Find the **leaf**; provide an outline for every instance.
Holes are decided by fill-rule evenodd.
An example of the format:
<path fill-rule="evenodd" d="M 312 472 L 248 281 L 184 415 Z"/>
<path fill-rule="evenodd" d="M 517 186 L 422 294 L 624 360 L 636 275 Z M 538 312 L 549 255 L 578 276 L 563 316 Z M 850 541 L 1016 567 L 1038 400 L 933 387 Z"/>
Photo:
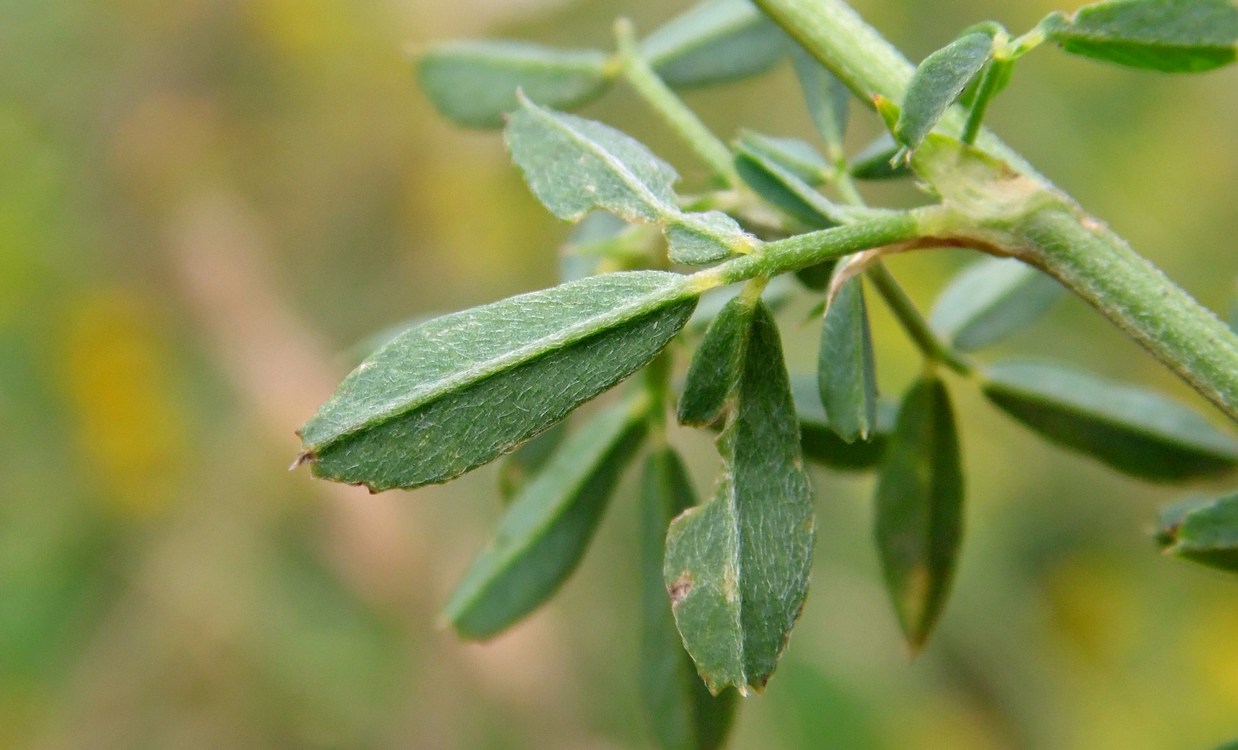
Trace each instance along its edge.
<path fill-rule="evenodd" d="M 887 401 L 878 401 L 876 424 L 867 441 L 844 442 L 838 435 L 822 406 L 816 373 L 799 373 L 791 375 L 791 383 L 801 434 L 801 448 L 806 459 L 833 469 L 856 471 L 871 469 L 879 465 L 887 449 L 889 435 L 893 432 L 897 415 L 897 406 Z"/>
<path fill-rule="evenodd" d="M 500 523 L 490 546 L 474 561 L 447 603 L 442 616 L 462 637 L 483 640 L 497 634 L 537 608 L 555 592 L 577 566 L 593 534 L 622 471 L 636 451 L 645 434 L 648 402 L 639 398 L 614 407 L 591 420 L 565 442 L 539 476 L 531 482 L 509 506 Z"/>
<path fill-rule="evenodd" d="M 505 457 L 499 472 L 499 484 L 500 494 L 504 502 L 508 503 L 538 474 L 567 436 L 567 422 L 558 422 Z"/>
<path fill-rule="evenodd" d="M 641 54 L 669 86 L 682 88 L 703 86 L 739 79 L 763 72 L 777 63 L 784 53 L 785 35 L 747 0 L 710 0 L 695 6 L 658 29 L 640 44 Z"/>
<path fill-rule="evenodd" d="M 826 228 L 843 223 L 847 219 L 838 208 L 797 174 L 800 169 L 787 166 L 783 161 L 786 157 L 773 148 L 772 139 L 759 140 L 752 134 L 744 134 L 736 148 L 735 166 L 738 174 L 755 192 L 772 205 L 809 227 Z"/>
<path fill-rule="evenodd" d="M 678 177 L 674 169 L 634 139 L 601 123 L 541 108 L 524 98 L 509 119 L 505 134 L 513 160 L 522 171 L 533 193 L 558 218 L 575 222 L 594 210 L 604 210 L 630 221 L 659 222 L 679 215 L 672 186 Z"/>
<path fill-rule="evenodd" d="M 1238 444 L 1191 410 L 1154 393 L 1105 380 L 1092 375 L 1052 364 L 1018 360 L 997 363 L 988 370 L 982 391 L 990 401 L 1011 416 L 1055 443 L 1088 455 L 1117 470 L 1146 480 L 1170 482 L 1223 474 L 1238 464 Z"/>
<path fill-rule="evenodd" d="M 893 131 L 895 138 L 913 151 L 933 128 L 952 103 L 956 100 L 970 81 L 977 76 L 992 56 L 993 30 L 987 27 L 965 33 L 945 47 L 931 54 L 919 65 L 908 85 L 899 119 Z"/>
<path fill-rule="evenodd" d="M 1055 13 L 1040 24 L 1048 39 L 1058 43 L 1068 52 L 1130 67 L 1167 72 L 1201 72 L 1228 65 L 1238 59 L 1238 7 L 1230 0 L 1113 0 L 1084 6 L 1071 18 Z"/>
<path fill-rule="evenodd" d="M 743 372 L 729 404 L 728 423 L 718 440 L 724 467 L 711 501 L 687 511 L 670 524 L 664 578 L 671 596 L 677 626 L 700 673 L 713 694 L 730 685 L 745 695 L 749 687 L 761 691 L 774 670 L 807 594 L 814 530 L 812 494 L 800 455 L 798 428 L 776 328 L 767 307 L 758 304 L 744 347 Z"/>
<path fill-rule="evenodd" d="M 694 265 L 702 265 L 721 260 L 738 251 L 752 249 L 756 239 L 745 233 L 741 226 L 727 214 L 717 211 L 710 212 L 685 214 L 668 224 L 666 231 L 669 258 L 673 262 Z"/>
<path fill-rule="evenodd" d="M 1238 573 L 1238 493 L 1233 493 L 1219 498 L 1187 500 L 1163 510 L 1157 537 L 1165 553 L 1224 570 Z"/>
<path fill-rule="evenodd" d="M 972 264 L 956 275 L 939 297 L 933 309 L 930 320 L 931 327 L 957 349 L 964 351 L 974 351 L 998 342 L 1036 321 L 1062 296 L 1064 289 L 1050 277 L 1016 259 L 986 257 Z"/>
<path fill-rule="evenodd" d="M 791 45 L 794 68 L 812 121 L 818 133 L 827 145 L 831 158 L 836 161 L 843 158 L 844 140 L 851 92 L 818 61 L 797 45 Z"/>
<path fill-rule="evenodd" d="M 914 653 L 924 645 L 942 612 L 953 580 L 962 536 L 964 491 L 957 432 L 947 391 L 939 378 L 927 377 L 915 382 L 903 399 L 896 427 L 879 476 L 877 489 L 875 535 L 887 589 L 908 644 Z"/>
<path fill-rule="evenodd" d="M 743 130 L 739 139 L 739 146 L 746 152 L 755 156 L 759 156 L 783 168 L 804 182 L 814 187 L 821 185 L 828 181 L 833 169 L 829 162 L 810 144 L 799 139 L 773 137 L 749 130 Z"/>
<path fill-rule="evenodd" d="M 731 299 L 716 316 L 707 330 L 691 361 L 678 407 L 678 419 L 681 424 L 696 426 L 708 426 L 721 419 L 727 403 L 742 375 L 747 339 L 751 329 L 757 299 L 742 294 Z"/>
<path fill-rule="evenodd" d="M 498 457 L 566 416 L 573 408 L 603 392 L 651 360 L 687 321 L 696 299 L 681 275 L 645 270 L 597 276 L 438 318 L 404 333 L 354 370 L 300 432 L 305 449 L 302 459 L 312 461 L 315 476 L 364 485 L 375 491 L 443 482 Z"/>
<path fill-rule="evenodd" d="M 888 132 L 881 134 L 860 151 L 852 160 L 850 166 L 850 173 L 852 177 L 865 180 L 876 180 L 897 179 L 911 176 L 912 172 L 907 163 L 901 160 L 894 161 L 901 147 Z"/>
<path fill-rule="evenodd" d="M 457 41 L 434 46 L 416 58 L 419 83 L 439 112 L 460 125 L 484 128 L 502 127 L 504 114 L 517 108 L 517 90 L 522 89 L 527 97 L 547 106 L 568 109 L 581 105 L 601 95 L 610 85 L 606 54 L 593 50 L 560 50 L 519 41 Z"/>
<path fill-rule="evenodd" d="M 863 293 L 862 280 L 858 276 L 842 284 L 827 308 L 823 319 L 818 362 L 818 385 L 822 404 L 836 433 L 848 444 L 859 438 L 867 440 L 876 425 L 877 386 L 870 328 Z"/>
<path fill-rule="evenodd" d="M 670 750 L 708 750 L 722 745 L 733 719 L 736 706 L 736 692 L 728 690 L 717 697 L 712 697 L 699 677 L 676 628 L 662 573 L 667 525 L 680 513 L 695 504 L 695 492 L 682 462 L 671 448 L 662 448 L 651 453 L 646 461 L 642 482 L 641 565 L 643 616 L 641 647 L 641 691 L 646 717 L 658 747 Z"/>

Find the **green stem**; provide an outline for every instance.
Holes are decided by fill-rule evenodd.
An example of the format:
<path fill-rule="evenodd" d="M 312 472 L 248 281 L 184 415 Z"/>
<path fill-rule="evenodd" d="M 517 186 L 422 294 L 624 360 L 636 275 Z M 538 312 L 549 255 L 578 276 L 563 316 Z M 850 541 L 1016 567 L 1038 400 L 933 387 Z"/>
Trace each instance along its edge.
<path fill-rule="evenodd" d="M 968 376 L 974 371 L 974 367 L 965 359 L 951 348 L 943 343 L 931 329 L 915 305 L 886 267 L 878 261 L 866 269 L 866 274 L 913 342 L 929 361 L 942 363 L 961 375 Z"/>
<path fill-rule="evenodd" d="M 640 53 L 632 23 L 627 19 L 619 19 L 614 26 L 623 76 L 637 93 L 663 120 L 708 166 L 717 180 L 727 185 L 737 184 L 730 150 L 662 80 Z"/>
<path fill-rule="evenodd" d="M 697 292 L 758 277 L 771 277 L 871 248 L 915 240 L 922 235 L 921 225 L 932 221 L 939 209 L 932 208 L 884 213 L 862 221 L 837 227 L 794 236 L 764 244 L 754 251 L 692 276 L 691 287 Z"/>
<path fill-rule="evenodd" d="M 1229 327 L 1175 284 L 1147 260 L 1133 251 L 1121 238 L 1094 220 L 1085 225 L 1073 211 L 1063 208 L 1047 208 L 1033 214 L 1015 230 L 1018 238 L 1033 250 L 1027 260 L 1043 269 L 1089 303 L 1238 423 L 1238 337 Z"/>
<path fill-rule="evenodd" d="M 990 63 L 986 69 L 967 117 L 961 137 L 962 143 L 973 145 L 980 131 L 983 120 L 989 104 L 996 93 L 1002 78 L 1006 76 L 1012 63 L 1006 60 L 996 59 Z"/>
<path fill-rule="evenodd" d="M 1036 209 L 1037 201 L 1027 200 L 1028 210 L 1020 217 L 1005 217 L 1002 223 L 1015 228 L 1010 251 L 1051 274 L 1124 330 L 1231 418 L 1238 422 L 1238 338 L 1208 311 L 1098 221 L 1081 210 L 1017 154 L 984 129 L 975 138 L 979 149 L 1007 164 L 1034 185 L 1034 189 L 1057 206 Z M 914 67 L 841 0 L 754 0 L 765 12 L 866 102 L 874 92 L 900 102 Z M 965 125 L 962 109 L 955 107 L 941 121 L 946 133 L 961 133 Z M 981 227 L 994 217 L 971 216 L 974 227 Z"/>

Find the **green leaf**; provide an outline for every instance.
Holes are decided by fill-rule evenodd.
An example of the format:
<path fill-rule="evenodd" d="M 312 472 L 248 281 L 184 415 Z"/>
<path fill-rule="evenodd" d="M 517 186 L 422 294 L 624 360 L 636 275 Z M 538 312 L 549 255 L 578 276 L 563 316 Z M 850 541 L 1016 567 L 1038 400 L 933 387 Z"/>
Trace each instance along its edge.
<path fill-rule="evenodd" d="M 505 503 L 510 502 L 539 473 L 568 435 L 567 422 L 558 422 L 505 457 L 499 470 L 499 488 L 501 497 Z"/>
<path fill-rule="evenodd" d="M 976 77 L 992 56 L 993 29 L 984 28 L 965 33 L 947 46 L 929 55 L 918 67 L 908 85 L 899 119 L 893 131 L 895 138 L 913 151 L 931 130 L 953 102 L 957 99 L 971 80 Z"/>
<path fill-rule="evenodd" d="M 599 394 L 651 360 L 687 321 L 696 299 L 682 275 L 645 271 L 597 276 L 438 318 L 404 333 L 354 370 L 300 432 L 305 450 L 301 459 L 311 461 L 316 476 L 368 486 L 373 491 L 443 482 L 498 457 L 566 416 L 572 409 Z"/>
<path fill-rule="evenodd" d="M 678 407 L 678 419 L 681 424 L 696 426 L 708 426 L 718 421 L 722 416 L 727 403 L 742 375 L 747 340 L 751 329 L 757 299 L 742 294 L 731 299 L 716 316 L 707 330 L 691 361 Z"/>
<path fill-rule="evenodd" d="M 641 565 L 643 616 L 641 647 L 641 691 L 646 717 L 657 746 L 669 750 L 710 750 L 721 746 L 734 717 L 736 692 L 728 690 L 717 697 L 712 697 L 699 677 L 676 628 L 662 573 L 667 527 L 676 516 L 696 503 L 695 493 L 685 468 L 676 453 L 669 447 L 651 452 L 646 462 L 642 482 Z"/>
<path fill-rule="evenodd" d="M 881 134 L 860 151 L 850 162 L 850 173 L 852 177 L 865 180 L 876 180 L 897 179 L 911 176 L 913 174 L 908 164 L 902 160 L 894 161 L 901 147 L 888 132 Z"/>
<path fill-rule="evenodd" d="M 527 97 L 544 105 L 567 109 L 581 105 L 601 95 L 610 84 L 606 54 L 593 50 L 560 50 L 518 41 L 457 41 L 434 46 L 417 57 L 418 78 L 421 86 L 440 113 L 459 124 L 472 127 L 495 128 L 503 126 L 503 115 L 517 108 L 517 90 L 522 89 Z"/>
<path fill-rule="evenodd" d="M 811 489 L 802 465 L 797 424 L 775 323 L 765 305 L 757 306 L 744 348 L 743 372 L 729 404 L 727 425 L 718 440 L 724 468 L 711 501 L 685 512 L 672 523 L 668 535 L 664 578 L 671 595 L 676 622 L 686 646 L 712 693 L 733 685 L 744 695 L 749 688 L 761 691 L 774 670 L 805 600 L 811 563 L 814 525 Z"/>
<path fill-rule="evenodd" d="M 630 221 L 660 222 L 679 215 L 672 186 L 678 177 L 673 168 L 631 137 L 601 123 L 541 108 L 526 99 L 521 99 L 519 108 L 510 116 L 505 133 L 512 158 L 522 171 L 533 193 L 558 219 L 577 221 L 593 210 L 604 210 Z"/>
<path fill-rule="evenodd" d="M 555 453 L 543 472 L 521 492 L 505 512 L 490 546 L 475 560 L 447 603 L 442 616 L 462 637 L 481 640 L 497 634 L 537 608 L 557 590 L 579 563 L 625 466 L 631 460 L 646 432 L 648 401 L 639 399 L 615 406 L 584 425 Z"/>
<path fill-rule="evenodd" d="M 900 624 L 911 649 L 917 652 L 925 643 L 942 612 L 953 579 L 962 538 L 964 489 L 957 433 L 947 390 L 938 378 L 927 377 L 915 382 L 903 399 L 895 431 L 880 473 L 877 487 L 875 535 L 886 584 Z"/>
<path fill-rule="evenodd" d="M 702 265 L 721 260 L 738 251 L 752 249 L 755 239 L 745 233 L 741 226 L 727 214 L 717 211 L 685 214 L 668 224 L 666 231 L 669 258 L 672 262 L 694 265 Z"/>
<path fill-rule="evenodd" d="M 840 437 L 828 418 L 821 401 L 816 373 L 798 373 L 791 376 L 791 385 L 800 426 L 802 451 L 806 459 L 833 469 L 856 471 L 868 470 L 879 465 L 886 451 L 889 437 L 894 430 L 897 414 L 897 406 L 884 400 L 878 402 L 876 424 L 867 441 L 846 442 Z"/>
<path fill-rule="evenodd" d="M 1178 481 L 1221 474 L 1238 465 L 1238 444 L 1191 410 L 1151 392 L 1108 381 L 1082 372 L 1043 362 L 1009 361 L 996 364 L 988 370 L 983 390 L 987 398 L 1005 412 L 1053 442 L 1088 455 L 1124 473 L 1152 481 Z"/>
<path fill-rule="evenodd" d="M 739 148 L 745 152 L 771 162 L 783 168 L 804 182 L 814 187 L 819 186 L 827 182 L 834 169 L 819 152 L 807 142 L 793 138 L 782 138 L 764 135 L 750 130 L 742 130 L 738 144 Z"/>
<path fill-rule="evenodd" d="M 974 351 L 998 342 L 1036 321 L 1062 296 L 1064 289 L 1052 278 L 1015 259 L 987 257 L 971 265 L 955 276 L 939 297 L 933 309 L 930 320 L 931 328 L 961 351 Z"/>
<path fill-rule="evenodd" d="M 837 161 L 843 157 L 844 140 L 851 92 L 818 61 L 797 45 L 792 45 L 792 59 L 811 119 L 818 133 L 827 145 L 831 158 Z"/>
<path fill-rule="evenodd" d="M 729 81 L 761 73 L 777 63 L 785 51 L 785 35 L 747 0 L 710 0 L 695 6 L 658 29 L 640 44 L 641 54 L 668 85 L 675 87 L 696 87 Z"/>
<path fill-rule="evenodd" d="M 772 205 L 809 227 L 826 228 L 843 223 L 846 219 L 844 213 L 803 179 L 801 175 L 806 170 L 802 159 L 797 163 L 784 150 L 776 148 L 777 141 L 746 133 L 737 145 L 735 163 L 737 173 L 755 192 Z M 822 175 L 817 173 L 818 182 L 822 181 Z"/>
<path fill-rule="evenodd" d="M 1171 506 L 1162 512 L 1157 538 L 1165 553 L 1224 570 L 1238 573 L 1238 492 L 1212 499 L 1192 499 Z"/>
<path fill-rule="evenodd" d="M 1167 72 L 1201 72 L 1228 65 L 1238 59 L 1238 8 L 1232 0 L 1112 0 L 1082 7 L 1071 19 L 1058 13 L 1041 22 L 1047 38 L 1060 44 L 1068 52 L 1130 67 Z"/>
<path fill-rule="evenodd" d="M 853 442 L 858 438 L 866 440 L 875 428 L 877 416 L 877 385 L 871 335 L 861 279 L 857 276 L 841 285 L 828 306 L 823 319 L 818 362 L 818 384 L 822 403 L 834 429 L 845 442 Z"/>

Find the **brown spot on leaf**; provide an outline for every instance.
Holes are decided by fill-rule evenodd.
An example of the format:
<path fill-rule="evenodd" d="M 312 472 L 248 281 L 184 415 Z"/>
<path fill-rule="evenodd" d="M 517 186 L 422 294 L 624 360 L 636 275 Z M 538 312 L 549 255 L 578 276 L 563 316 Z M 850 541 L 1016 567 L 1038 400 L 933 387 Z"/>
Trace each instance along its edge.
<path fill-rule="evenodd" d="M 672 607 L 676 606 L 688 596 L 694 586 L 694 582 L 689 573 L 685 572 L 668 587 L 668 593 L 671 599 Z"/>

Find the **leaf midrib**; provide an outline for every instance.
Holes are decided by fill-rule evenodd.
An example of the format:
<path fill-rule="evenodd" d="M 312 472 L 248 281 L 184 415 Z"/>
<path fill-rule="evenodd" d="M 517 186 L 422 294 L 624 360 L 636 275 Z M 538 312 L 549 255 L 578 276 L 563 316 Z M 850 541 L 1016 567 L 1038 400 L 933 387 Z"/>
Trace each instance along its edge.
<path fill-rule="evenodd" d="M 647 314 L 651 315 L 661 311 L 656 303 L 663 302 L 672 303 L 692 296 L 688 286 L 681 278 L 679 282 L 638 298 L 601 315 L 587 318 L 567 327 L 552 335 L 538 339 L 507 353 L 430 382 L 409 392 L 401 402 L 350 425 L 339 427 L 333 436 L 306 447 L 310 454 L 315 455 L 359 433 L 403 416 L 460 390 L 513 367 L 533 361 L 541 355 L 576 344 L 595 335 L 601 335 Z"/>

